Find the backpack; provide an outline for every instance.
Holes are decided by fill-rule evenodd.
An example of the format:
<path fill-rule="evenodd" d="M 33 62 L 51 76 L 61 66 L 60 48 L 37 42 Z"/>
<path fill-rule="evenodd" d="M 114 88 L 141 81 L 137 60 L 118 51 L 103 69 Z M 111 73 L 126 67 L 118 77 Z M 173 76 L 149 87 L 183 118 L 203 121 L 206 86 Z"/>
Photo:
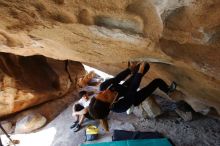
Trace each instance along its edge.
<path fill-rule="evenodd" d="M 92 141 L 97 139 L 98 137 L 99 129 L 94 125 L 90 125 L 86 127 L 86 131 L 85 134 L 86 138 L 85 141 Z"/>

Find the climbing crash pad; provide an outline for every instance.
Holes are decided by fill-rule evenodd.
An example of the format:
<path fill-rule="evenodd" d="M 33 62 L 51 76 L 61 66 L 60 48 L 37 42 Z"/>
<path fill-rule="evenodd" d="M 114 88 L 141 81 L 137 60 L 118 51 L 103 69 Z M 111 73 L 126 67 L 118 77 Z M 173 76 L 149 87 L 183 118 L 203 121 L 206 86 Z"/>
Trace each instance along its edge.
<path fill-rule="evenodd" d="M 162 138 L 158 139 L 149 139 L 133 140 L 118 141 L 110 142 L 99 143 L 91 144 L 83 144 L 80 146 L 172 146 L 172 145 L 167 138 Z"/>

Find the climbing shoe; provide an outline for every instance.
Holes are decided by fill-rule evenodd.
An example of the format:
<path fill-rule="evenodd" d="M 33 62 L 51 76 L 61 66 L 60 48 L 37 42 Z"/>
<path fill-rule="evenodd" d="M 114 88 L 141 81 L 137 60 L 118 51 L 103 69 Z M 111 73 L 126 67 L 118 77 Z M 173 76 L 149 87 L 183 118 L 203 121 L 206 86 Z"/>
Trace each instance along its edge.
<path fill-rule="evenodd" d="M 169 89 L 167 93 L 168 95 L 174 91 L 175 91 L 177 86 L 176 82 L 173 81 L 169 87 Z"/>
<path fill-rule="evenodd" d="M 80 124 L 76 123 L 78 124 L 74 127 L 73 131 L 75 132 L 78 132 L 79 131 L 81 127 Z"/>
<path fill-rule="evenodd" d="M 73 123 L 74 124 L 70 126 L 70 129 L 73 129 L 75 126 L 76 128 L 76 126 L 78 123 L 78 121 L 77 121 Z"/>
<path fill-rule="evenodd" d="M 127 115 L 130 115 L 134 110 L 134 105 L 132 105 L 126 112 Z"/>

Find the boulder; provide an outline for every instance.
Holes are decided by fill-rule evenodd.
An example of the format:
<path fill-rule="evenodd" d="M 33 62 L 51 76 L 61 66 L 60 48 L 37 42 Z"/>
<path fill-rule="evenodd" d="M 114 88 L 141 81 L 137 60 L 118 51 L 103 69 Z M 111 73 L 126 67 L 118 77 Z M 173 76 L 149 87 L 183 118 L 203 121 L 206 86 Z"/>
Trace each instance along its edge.
<path fill-rule="evenodd" d="M 1 125 L 8 134 L 12 133 L 14 130 L 14 128 L 11 122 L 9 121 L 3 121 L 2 120 Z M 4 133 L 0 128 L 0 135 L 4 134 Z"/>
<path fill-rule="evenodd" d="M 21 117 L 21 119 L 16 122 L 15 133 L 28 133 L 38 129 L 42 127 L 46 124 L 47 120 L 45 117 L 38 113 L 33 113 L 29 114 L 23 117 Z"/>
<path fill-rule="evenodd" d="M 0 40 L 1 52 L 0 66 L 1 70 L 15 82 L 15 86 L 8 86 L 11 88 L 4 88 L 0 101 L 3 101 L 1 105 L 5 111 L 1 111 L 0 116 L 10 114 L 43 102 L 62 96 L 68 91 L 70 83 L 76 80 L 68 80 L 68 74 L 65 73 L 64 60 L 81 62 L 106 72 L 114 76 L 123 69 L 127 67 L 127 61 L 129 60 L 150 62 L 151 67 L 147 75 L 143 78 L 141 86 L 146 86 L 153 78 L 162 78 L 169 84 L 174 80 L 178 85 L 178 89 L 181 93 L 180 100 L 186 101 L 197 112 L 207 113 L 208 111 L 203 109 L 213 108 L 220 114 L 220 73 L 219 57 L 220 51 L 219 47 L 220 21 L 220 0 L 214 0 L 211 1 L 203 0 L 119 0 L 112 2 L 105 0 L 88 1 L 70 0 L 59 0 L 37 1 L 23 0 L 21 1 L 0 1 L 0 16 L 1 20 L 0 29 Z M 54 66 L 47 62 L 49 57 L 62 63 Z M 12 104 L 18 96 L 18 103 Z M 15 54 L 13 55 L 6 55 L 4 53 Z M 21 99 L 22 96 L 27 100 Z"/>
<path fill-rule="evenodd" d="M 84 69 L 81 63 L 77 62 L 69 61 L 61 61 L 48 58 L 39 55 L 28 57 L 17 56 L 12 54 L 0 53 L 0 69 L 1 67 L 0 76 L 0 103 L 0 116 L 8 115 L 42 103 L 62 97 L 68 93 L 76 90 L 76 82 L 78 78 L 84 74 Z"/>
<path fill-rule="evenodd" d="M 150 96 L 145 100 L 138 106 L 134 107 L 133 113 L 138 117 L 143 118 L 154 118 L 161 114 L 162 114 L 162 112 L 159 105 L 155 100 L 153 96 Z"/>
<path fill-rule="evenodd" d="M 162 112 L 159 105 L 155 100 L 153 96 L 148 97 L 145 101 L 143 101 L 141 105 L 144 110 L 147 114 L 148 117 L 150 118 L 154 118 L 161 114 L 162 114 Z"/>
<path fill-rule="evenodd" d="M 192 108 L 186 103 L 184 101 L 180 101 L 176 103 L 177 107 L 175 110 L 176 113 L 185 121 L 191 121 L 193 118 L 193 112 L 194 112 Z"/>
<path fill-rule="evenodd" d="M 176 109 L 175 112 L 185 121 L 191 121 L 193 117 L 192 116 L 192 112 L 185 112 L 179 109 Z"/>

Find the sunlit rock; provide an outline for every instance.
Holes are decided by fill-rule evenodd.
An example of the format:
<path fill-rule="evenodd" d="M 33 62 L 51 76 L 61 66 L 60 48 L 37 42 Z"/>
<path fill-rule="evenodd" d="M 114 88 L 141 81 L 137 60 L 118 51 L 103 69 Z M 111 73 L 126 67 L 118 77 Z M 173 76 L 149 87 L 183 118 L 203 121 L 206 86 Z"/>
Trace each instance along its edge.
<path fill-rule="evenodd" d="M 220 85 L 220 67 L 219 63 L 220 57 L 219 43 L 220 9 L 220 1 L 216 0 L 209 1 L 205 0 L 119 0 L 115 1 L 103 0 L 92 1 L 64 0 L 44 0 L 34 1 L 25 0 L 21 1 L 0 1 L 0 16 L 1 20 L 0 29 L 0 51 L 14 54 L 19 58 L 23 56 L 43 55 L 43 56 L 57 60 L 68 60 L 80 62 L 114 75 L 127 66 L 127 60 L 149 61 L 151 65 L 151 69 L 141 84 L 145 85 L 155 78 L 160 77 L 169 83 L 175 80 L 182 95 L 181 98 L 191 105 L 194 110 L 198 112 L 211 108 L 220 113 L 220 93 L 219 89 Z M 0 108 L 7 106 L 6 111 L 2 111 L 2 115 L 18 111 L 14 108 L 17 102 L 14 102 L 15 96 L 20 95 L 27 98 L 18 105 L 21 109 L 55 98 L 60 97 L 66 93 L 70 87 L 70 81 L 68 74 L 64 73 L 64 62 L 54 66 L 47 62 L 51 69 L 45 70 L 41 68 L 37 69 L 25 70 L 17 70 L 19 62 L 14 61 L 6 68 L 1 64 L 1 69 L 7 76 L 11 77 L 12 83 L 16 82 L 15 86 L 10 86 L 1 90 L 1 97 L 2 103 Z M 27 92 L 26 88 L 38 89 L 42 90 L 41 94 L 34 92 Z M 22 86 L 25 90 L 16 88 L 19 80 L 26 82 Z M 23 78 L 18 78 L 11 75 L 23 75 Z M 36 67 L 36 64 L 24 64 L 24 65 Z M 26 99 L 32 99 L 29 105 L 26 100 Z M 36 70 L 35 76 L 33 76 L 32 70 Z M 35 97 L 41 98 L 37 102 Z M 44 97 L 47 92 L 47 98 Z"/>
<path fill-rule="evenodd" d="M 41 56 L 34 56 L 26 57 L 18 56 L 11 54 L 1 53 L 0 56 L 1 76 L 0 97 L 1 104 L 0 105 L 0 116 L 2 116 L 17 112 L 27 108 L 33 106 L 52 100 L 59 98 L 65 95 L 69 92 L 74 91 L 76 87 L 76 82 L 79 77 L 83 75 L 84 71 L 83 67 L 80 63 L 71 61 L 60 61 L 51 59 Z"/>
<path fill-rule="evenodd" d="M 26 133 L 36 130 L 40 128 L 46 124 L 47 119 L 41 115 L 37 113 L 32 113 L 28 115 L 27 114 L 24 118 L 23 116 L 19 121 L 17 121 L 15 129 L 15 133 Z"/>

